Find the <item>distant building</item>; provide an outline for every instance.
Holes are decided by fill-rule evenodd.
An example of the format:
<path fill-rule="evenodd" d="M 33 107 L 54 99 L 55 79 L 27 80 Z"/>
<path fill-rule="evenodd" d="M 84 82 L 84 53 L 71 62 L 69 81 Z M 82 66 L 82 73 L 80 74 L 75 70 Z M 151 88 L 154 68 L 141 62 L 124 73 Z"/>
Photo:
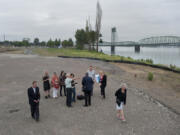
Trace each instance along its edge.
<path fill-rule="evenodd" d="M 58 47 L 58 48 L 62 48 L 62 47 L 61 43 Z"/>

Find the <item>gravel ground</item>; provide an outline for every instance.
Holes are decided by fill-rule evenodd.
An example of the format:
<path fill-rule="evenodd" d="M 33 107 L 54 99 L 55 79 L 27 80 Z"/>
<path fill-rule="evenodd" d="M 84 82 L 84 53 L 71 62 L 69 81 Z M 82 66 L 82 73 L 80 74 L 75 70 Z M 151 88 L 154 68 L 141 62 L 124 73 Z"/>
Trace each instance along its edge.
<path fill-rule="evenodd" d="M 131 86 L 131 82 L 127 82 L 129 87 L 128 90 L 127 105 L 125 108 L 125 112 L 127 121 L 125 124 L 116 118 L 115 101 L 114 93 L 118 89 L 121 82 L 124 82 L 123 77 L 126 72 L 114 65 L 104 62 L 80 59 L 66 59 L 50 57 L 43 57 L 28 55 L 22 55 L 0 54 L 0 109 L 0 135 L 146 135 L 180 135 L 180 116 L 172 112 L 156 101 L 139 91 L 138 88 L 134 88 Z M 100 96 L 100 90 L 98 85 L 96 83 L 94 90 L 94 95 L 92 98 L 92 106 L 87 108 L 83 108 L 84 101 L 77 101 L 72 108 L 67 108 L 65 105 L 65 97 L 61 97 L 57 99 L 44 99 L 44 95 L 42 87 L 42 80 L 41 82 L 42 75 L 45 70 L 49 71 L 50 75 L 55 71 L 59 74 L 61 70 L 65 70 L 65 72 L 73 72 L 78 77 L 82 77 L 90 65 L 95 66 L 99 70 L 104 70 L 108 76 L 108 84 L 106 90 L 107 99 L 103 100 Z M 38 80 L 41 94 L 40 109 L 40 122 L 36 123 L 30 116 L 30 110 L 27 97 L 27 88 L 30 87 L 33 80 Z M 80 84 L 81 80 L 79 80 L 79 85 L 77 85 L 77 93 L 81 95 L 81 86 Z"/>

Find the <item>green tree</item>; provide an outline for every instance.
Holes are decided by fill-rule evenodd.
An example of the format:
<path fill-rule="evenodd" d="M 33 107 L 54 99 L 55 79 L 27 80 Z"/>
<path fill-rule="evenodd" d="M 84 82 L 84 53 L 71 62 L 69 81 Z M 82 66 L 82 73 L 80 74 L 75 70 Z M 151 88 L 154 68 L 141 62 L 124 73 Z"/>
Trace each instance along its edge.
<path fill-rule="evenodd" d="M 55 47 L 57 47 L 61 44 L 61 40 L 59 39 L 55 39 L 54 43 Z"/>
<path fill-rule="evenodd" d="M 82 49 L 84 48 L 84 44 L 88 44 L 89 48 L 87 49 L 92 50 L 93 48 L 93 50 L 95 49 L 94 46 L 97 39 L 97 32 L 91 29 L 91 26 L 90 21 L 87 20 L 86 22 L 86 26 L 85 29 L 83 29 L 77 30 L 75 35 L 77 48 Z"/>
<path fill-rule="evenodd" d="M 99 41 L 101 43 L 103 43 L 102 37 Z"/>
<path fill-rule="evenodd" d="M 95 31 L 94 32 L 93 30 L 89 32 L 89 37 L 90 43 L 92 46 L 93 51 L 95 48 L 94 47 L 96 40 L 96 35 L 97 35 Z"/>
<path fill-rule="evenodd" d="M 59 37 L 58 41 L 59 45 L 57 46 L 61 45 L 61 39 Z"/>
<path fill-rule="evenodd" d="M 54 47 L 54 43 L 51 38 L 47 43 L 47 46 L 50 47 Z"/>
<path fill-rule="evenodd" d="M 23 38 L 22 43 L 23 46 L 29 46 L 30 39 L 28 38 Z"/>
<path fill-rule="evenodd" d="M 34 45 L 39 45 L 39 38 L 35 38 L 34 41 Z"/>
<path fill-rule="evenodd" d="M 70 43 L 66 40 L 62 41 L 62 46 L 64 47 L 68 47 L 68 43 Z"/>
<path fill-rule="evenodd" d="M 91 31 L 89 27 L 89 23 L 87 19 L 86 24 L 85 30 L 86 34 L 85 32 L 86 36 L 86 41 L 89 47 L 89 50 L 91 50 L 91 41 L 90 37 L 91 39 L 90 35 L 90 31 Z"/>
<path fill-rule="evenodd" d="M 15 41 L 14 40 L 13 45 L 20 47 L 24 46 L 23 45 L 23 42 L 19 41 Z"/>
<path fill-rule="evenodd" d="M 69 38 L 68 43 L 69 41 L 69 47 L 73 47 L 74 44 L 72 38 Z"/>
<path fill-rule="evenodd" d="M 41 47 L 42 46 L 46 46 L 46 42 L 45 41 L 41 41 L 43 42 L 40 42 Z"/>
<path fill-rule="evenodd" d="M 69 40 L 65 40 L 62 42 L 62 46 L 65 47 L 73 47 L 73 41 L 70 37 Z"/>
<path fill-rule="evenodd" d="M 87 35 L 84 29 L 78 29 L 75 34 L 76 42 L 76 47 L 79 49 L 83 49 L 85 44 L 87 43 Z"/>

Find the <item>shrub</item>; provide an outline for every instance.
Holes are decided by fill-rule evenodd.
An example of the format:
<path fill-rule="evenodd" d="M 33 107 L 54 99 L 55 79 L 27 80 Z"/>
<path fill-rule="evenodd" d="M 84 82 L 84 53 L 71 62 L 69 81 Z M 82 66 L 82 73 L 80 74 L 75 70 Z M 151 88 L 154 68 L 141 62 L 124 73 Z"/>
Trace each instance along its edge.
<path fill-rule="evenodd" d="M 153 76 L 154 77 L 152 72 L 149 72 L 148 75 L 148 80 L 151 81 L 153 80 Z"/>
<path fill-rule="evenodd" d="M 170 65 L 171 70 L 172 69 L 176 69 L 176 66 L 171 64 Z"/>
<path fill-rule="evenodd" d="M 124 61 L 124 56 L 121 56 L 121 61 Z"/>
<path fill-rule="evenodd" d="M 152 64 L 153 64 L 153 60 L 151 59 L 146 59 L 146 62 Z"/>
<path fill-rule="evenodd" d="M 130 57 L 126 57 L 129 58 L 127 59 L 132 61 L 133 59 Z"/>
<path fill-rule="evenodd" d="M 83 50 L 84 46 L 83 45 L 77 44 L 76 47 L 78 49 Z"/>

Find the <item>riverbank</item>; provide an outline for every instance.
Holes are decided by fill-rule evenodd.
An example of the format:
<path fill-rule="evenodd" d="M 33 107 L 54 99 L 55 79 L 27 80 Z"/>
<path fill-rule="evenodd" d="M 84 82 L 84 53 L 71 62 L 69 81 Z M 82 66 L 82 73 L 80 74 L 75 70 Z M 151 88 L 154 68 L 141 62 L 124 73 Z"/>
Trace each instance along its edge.
<path fill-rule="evenodd" d="M 116 55 L 125 56 L 123 57 L 128 57 L 128 56 L 133 58 L 134 59 L 151 59 L 153 60 L 153 64 L 159 64 L 171 66 L 176 65 L 176 67 L 180 67 L 180 60 L 179 62 L 180 56 L 180 46 L 166 45 L 168 46 L 144 46 L 140 47 L 140 51 L 139 52 L 135 52 L 135 48 L 133 47 L 123 46 L 116 47 L 115 52 Z M 111 54 L 111 48 L 109 47 L 101 47 L 101 48 L 105 54 Z"/>
<path fill-rule="evenodd" d="M 137 60 L 130 58 L 132 57 L 128 57 L 113 55 L 109 55 L 102 53 L 94 51 L 83 50 L 79 50 L 74 48 L 60 48 L 62 49 L 54 48 L 35 48 L 37 47 L 29 48 L 23 48 L 19 47 L 21 48 L 10 48 L 4 49 L 6 48 L 0 48 L 0 53 L 4 52 L 8 53 L 21 54 L 36 54 L 42 56 L 55 56 L 67 58 L 84 58 L 88 59 L 101 60 L 106 62 L 125 63 L 130 64 L 134 64 L 148 66 L 156 68 L 158 68 L 174 72 L 179 73 L 180 73 L 180 67 L 176 67 L 175 65 L 165 66 L 167 65 L 157 64 L 153 64 L 153 60 L 149 59 L 143 59 Z"/>
<path fill-rule="evenodd" d="M 21 47 L 17 48 L 0 48 L 0 53 L 6 52 L 5 53 L 24 54 L 36 54 L 42 56 L 53 56 L 74 58 L 84 58 L 88 59 L 101 60 L 107 62 L 126 63 L 130 64 L 134 64 L 148 66 L 156 68 L 158 68 L 174 72 L 179 73 L 180 73 L 180 67 L 176 67 L 175 65 L 165 66 L 167 65 L 157 64 L 153 64 L 153 62 L 151 59 L 147 59 L 135 60 L 129 57 L 126 57 L 114 55 L 111 56 L 106 54 L 94 51 L 83 50 L 79 50 L 74 48 L 60 48 L 62 49 L 54 48 L 28 48 Z"/>
<path fill-rule="evenodd" d="M 62 57 L 79 58 L 85 58 L 89 59 L 102 60 L 108 62 L 126 63 L 132 64 L 136 64 L 140 65 L 149 66 L 166 70 L 175 72 L 180 73 L 180 68 L 173 65 L 167 66 L 160 64 L 153 64 L 153 61 L 149 59 L 143 60 L 144 59 L 139 60 L 135 60 L 129 57 L 126 57 L 114 55 L 111 56 L 106 54 L 94 51 L 83 50 L 71 49 L 66 49 L 48 48 L 35 48 L 37 49 L 33 49 L 33 52 L 42 56 L 57 56 Z"/>

